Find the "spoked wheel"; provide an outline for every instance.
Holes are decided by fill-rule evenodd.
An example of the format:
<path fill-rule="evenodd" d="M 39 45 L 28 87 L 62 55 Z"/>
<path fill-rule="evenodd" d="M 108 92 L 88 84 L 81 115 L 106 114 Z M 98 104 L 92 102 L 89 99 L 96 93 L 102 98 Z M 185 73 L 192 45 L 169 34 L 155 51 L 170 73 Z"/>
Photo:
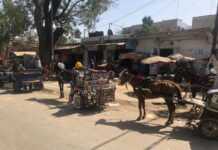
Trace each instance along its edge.
<path fill-rule="evenodd" d="M 191 109 L 191 113 L 192 115 L 197 117 L 198 118 L 201 116 L 204 110 L 204 108 L 197 105 L 193 105 L 193 107 Z"/>
<path fill-rule="evenodd" d="M 206 120 L 202 120 L 199 127 L 201 134 L 206 138 L 210 139 L 214 139 L 218 137 L 218 120 L 210 119 L 204 119 Z"/>

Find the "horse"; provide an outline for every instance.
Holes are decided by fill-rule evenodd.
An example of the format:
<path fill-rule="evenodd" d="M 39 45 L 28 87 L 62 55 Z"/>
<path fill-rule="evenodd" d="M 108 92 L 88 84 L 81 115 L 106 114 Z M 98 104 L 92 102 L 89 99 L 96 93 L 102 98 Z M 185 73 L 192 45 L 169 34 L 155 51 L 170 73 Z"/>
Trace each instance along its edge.
<path fill-rule="evenodd" d="M 127 70 L 123 70 L 120 74 L 120 78 L 119 76 L 120 81 L 119 85 L 123 85 L 129 82 L 132 87 L 133 87 L 134 93 L 137 96 L 138 102 L 139 117 L 136 120 L 138 121 L 144 119 L 145 119 L 146 115 L 145 106 L 145 99 L 148 98 L 157 98 L 162 97 L 165 101 L 167 105 L 169 113 L 168 120 L 166 123 L 166 126 L 173 124 L 176 107 L 176 103 L 174 101 L 175 95 L 177 95 L 179 101 L 177 102 L 182 102 L 182 95 L 181 97 L 182 90 L 179 85 L 172 81 L 166 80 L 154 80 L 147 78 L 147 79 L 143 77 L 136 77 L 138 76 L 132 74 Z"/>
<path fill-rule="evenodd" d="M 201 76 L 197 74 L 194 70 L 192 66 L 189 66 L 188 68 L 188 64 L 184 62 L 183 64 L 182 62 L 182 66 L 177 66 L 175 70 L 175 77 L 174 81 L 178 83 L 181 83 L 183 79 L 190 84 L 190 86 L 187 90 L 187 92 L 191 92 L 193 98 L 195 98 L 198 92 L 202 93 L 203 99 L 204 99 L 207 92 L 213 85 L 215 81 L 215 76 L 205 75 L 201 75 Z"/>

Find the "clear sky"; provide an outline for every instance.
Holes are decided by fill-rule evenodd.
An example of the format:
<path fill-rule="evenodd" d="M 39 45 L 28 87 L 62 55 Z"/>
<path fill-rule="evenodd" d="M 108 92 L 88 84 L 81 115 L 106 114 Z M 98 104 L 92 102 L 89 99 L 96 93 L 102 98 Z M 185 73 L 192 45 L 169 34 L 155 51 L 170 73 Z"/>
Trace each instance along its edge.
<path fill-rule="evenodd" d="M 217 2 L 218 0 L 117 0 L 117 2 L 106 12 L 100 17 L 100 21 L 101 22 L 97 23 L 96 30 L 102 30 L 107 31 L 109 22 L 113 23 L 112 28 L 115 32 L 121 30 L 121 27 L 124 27 L 136 24 L 140 24 L 142 22 L 142 18 L 145 16 L 150 16 L 152 17 L 154 21 L 158 21 L 177 18 L 181 19 L 186 23 L 190 25 L 192 24 L 192 17 L 195 16 L 200 16 L 204 15 L 215 14 L 216 12 Z"/>

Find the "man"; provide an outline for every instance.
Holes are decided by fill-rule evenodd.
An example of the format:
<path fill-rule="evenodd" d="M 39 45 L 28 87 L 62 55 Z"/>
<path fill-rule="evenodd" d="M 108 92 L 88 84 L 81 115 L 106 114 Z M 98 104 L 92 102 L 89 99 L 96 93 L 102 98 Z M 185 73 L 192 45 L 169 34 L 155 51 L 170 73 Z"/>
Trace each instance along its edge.
<path fill-rule="evenodd" d="M 212 88 L 213 87 L 216 80 L 217 71 L 215 69 L 213 64 L 211 64 L 213 63 L 209 64 L 209 66 L 207 74 L 208 81 L 207 86 L 208 87 Z"/>
<path fill-rule="evenodd" d="M 214 75 L 218 74 L 217 73 L 215 69 L 213 64 L 211 64 L 213 63 L 209 64 L 209 74 Z"/>
<path fill-rule="evenodd" d="M 42 65 L 40 59 L 38 55 L 36 55 L 34 59 L 35 66 L 36 68 L 41 70 L 42 69 Z"/>
<path fill-rule="evenodd" d="M 57 78 L 60 91 L 60 98 L 64 98 L 64 77 L 65 65 L 61 59 L 59 59 L 56 64 L 55 66 L 57 67 L 55 67 L 56 69 L 55 68 Z"/>
<path fill-rule="evenodd" d="M 79 89 L 83 87 L 83 82 L 85 75 L 84 68 L 81 62 L 79 61 L 77 61 L 72 71 L 72 75 L 71 90 L 69 97 L 69 99 L 68 103 L 71 104 L 73 100 L 75 94 Z M 79 107 L 84 107 L 84 101 L 82 93 L 80 93 L 81 106 Z"/>

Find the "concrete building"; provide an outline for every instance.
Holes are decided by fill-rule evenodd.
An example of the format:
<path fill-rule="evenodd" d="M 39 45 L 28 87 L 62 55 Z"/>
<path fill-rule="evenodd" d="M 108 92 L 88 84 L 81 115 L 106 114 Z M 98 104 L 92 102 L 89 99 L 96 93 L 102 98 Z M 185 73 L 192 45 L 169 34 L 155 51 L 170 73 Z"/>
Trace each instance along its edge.
<path fill-rule="evenodd" d="M 172 54 L 179 53 L 189 57 L 193 57 L 199 60 L 199 64 L 196 65 L 196 68 L 200 71 L 204 70 L 205 59 L 208 59 L 211 53 L 212 41 L 212 35 L 211 30 L 207 28 L 202 28 L 204 29 L 193 29 L 182 31 L 155 33 L 143 35 L 137 37 L 138 44 L 136 50 L 136 51 L 149 53 L 152 55 L 158 55 L 166 57 Z"/>
<path fill-rule="evenodd" d="M 128 27 L 124 28 L 122 32 L 124 33 L 122 34 L 126 34 L 133 35 L 139 33 L 142 31 L 143 31 L 143 25 L 141 24 L 137 24 L 139 25 L 135 25 Z"/>
<path fill-rule="evenodd" d="M 96 65 L 97 64 L 101 64 L 107 62 L 111 62 L 119 59 L 119 55 L 122 53 L 123 53 L 135 50 L 136 46 L 137 43 L 135 39 L 128 35 L 121 35 L 117 36 L 116 35 L 112 36 L 105 36 L 91 37 L 83 39 L 81 43 L 84 47 L 83 61 L 85 65 L 91 64 L 90 63 L 91 60 L 95 60 Z"/>
<path fill-rule="evenodd" d="M 170 20 L 166 20 L 154 23 L 154 25 L 152 26 L 156 27 L 158 32 L 165 32 L 178 31 L 190 29 L 190 26 L 189 26 L 181 20 L 179 19 L 174 19 Z"/>
<path fill-rule="evenodd" d="M 193 17 L 192 25 L 192 29 L 207 28 L 213 29 L 215 24 L 215 20 L 216 16 L 214 15 L 209 15 L 205 16 Z"/>
<path fill-rule="evenodd" d="M 191 28 L 192 27 L 188 25 L 181 20 L 179 19 L 173 19 L 171 20 L 166 20 L 154 23 L 153 26 L 157 29 L 154 31 L 159 32 L 168 32 L 177 31 L 186 30 Z M 134 35 L 139 34 L 143 32 L 143 25 L 141 24 L 137 24 L 139 25 L 135 25 L 128 27 L 124 28 L 123 30 L 123 34 L 127 34 Z"/>
<path fill-rule="evenodd" d="M 153 51 L 157 50 L 159 51 L 155 52 L 162 56 L 175 53 L 181 53 L 187 56 L 194 57 L 200 59 L 201 59 L 209 57 L 212 43 L 212 35 L 209 29 L 203 28 L 205 29 L 195 29 L 187 30 L 179 32 L 170 32 L 154 33 L 143 35 L 137 37 L 138 44 L 136 48 L 137 51 L 147 51 L 151 50 Z"/>

